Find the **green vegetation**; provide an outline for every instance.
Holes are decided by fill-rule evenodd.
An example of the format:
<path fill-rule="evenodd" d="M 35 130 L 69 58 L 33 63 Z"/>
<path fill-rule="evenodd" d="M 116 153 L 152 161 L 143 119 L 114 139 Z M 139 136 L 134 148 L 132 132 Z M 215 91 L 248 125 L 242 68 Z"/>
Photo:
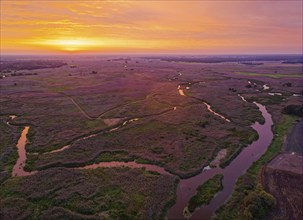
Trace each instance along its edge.
<path fill-rule="evenodd" d="M 273 78 L 277 79 L 284 78 L 303 78 L 303 75 L 301 74 L 268 74 L 264 73 L 248 72 L 234 72 L 235 74 L 251 76 L 260 76 Z"/>
<path fill-rule="evenodd" d="M 279 104 L 284 101 L 286 97 L 282 95 L 283 96 L 269 96 L 271 97 L 265 96 L 264 95 L 262 96 L 250 98 L 248 98 L 248 101 L 251 102 L 255 101 L 259 103 L 261 103 L 266 106 L 269 105 L 275 105 Z"/>
<path fill-rule="evenodd" d="M 222 168 L 224 168 L 229 165 L 232 161 L 234 159 L 241 153 L 242 149 L 242 147 L 240 146 L 231 147 L 233 148 L 233 152 L 232 150 L 231 153 L 230 153 L 221 161 L 219 166 Z M 228 150 L 229 152 L 231 151 L 229 150 Z"/>
<path fill-rule="evenodd" d="M 95 161 L 96 163 L 101 162 L 119 161 L 123 161 L 125 162 L 130 161 L 134 161 L 135 159 L 135 157 L 134 156 L 130 156 L 126 151 L 113 151 L 111 152 L 104 152 L 99 155 L 96 159 Z"/>
<path fill-rule="evenodd" d="M 231 132 L 231 137 L 237 137 L 239 140 L 239 144 L 237 144 L 225 143 L 224 146 L 228 146 L 228 152 L 225 158 L 221 161 L 220 166 L 222 168 L 223 168 L 229 165 L 233 159 L 237 157 L 239 155 L 243 148 L 244 147 L 250 144 L 254 141 L 258 139 L 258 135 L 257 132 L 250 128 L 245 130 L 240 130 L 235 127 L 228 130 Z"/>
<path fill-rule="evenodd" d="M 156 146 L 151 149 L 153 153 L 158 154 L 160 154 L 164 152 L 164 148 L 159 146 Z"/>
<path fill-rule="evenodd" d="M 237 181 L 235 189 L 231 197 L 216 213 L 216 219 L 221 220 L 229 220 L 252 219 L 260 219 L 265 216 L 269 213 L 274 204 L 274 200 L 272 196 L 264 191 L 260 183 L 260 176 L 261 168 L 269 161 L 280 152 L 284 141 L 284 137 L 292 126 L 296 118 L 292 116 L 284 115 L 281 121 L 277 125 L 275 129 L 277 135 L 274 137 L 273 141 L 267 150 L 265 154 L 249 168 L 245 174 L 240 177 Z"/>
<path fill-rule="evenodd" d="M 101 120 L 88 120 L 84 123 L 86 123 L 86 127 L 90 129 L 93 129 L 103 127 L 105 126 L 105 123 Z"/>
<path fill-rule="evenodd" d="M 285 107 L 284 107 L 282 111 L 282 113 L 291 115 L 295 115 L 301 117 L 303 117 L 303 105 L 289 105 Z"/>
<path fill-rule="evenodd" d="M 133 169 L 122 167 L 120 168 L 100 168 L 89 170 L 74 170 L 63 168 L 55 168 L 40 172 L 36 175 L 20 178 L 13 178 L 9 179 L 2 184 L 0 190 L 0 216 L 4 219 L 19 219 L 23 218 L 32 220 L 41 219 L 45 219 L 46 213 L 50 213 L 47 219 L 57 219 L 57 213 L 52 209 L 59 208 L 64 212 L 61 219 L 100 219 L 100 213 L 110 219 L 147 219 L 151 216 L 155 219 L 164 219 L 163 213 L 175 198 L 176 178 L 169 176 L 165 176 L 146 171 L 142 169 Z"/>
<path fill-rule="evenodd" d="M 38 69 L 39 75 L 28 76 L 17 73 L 18 77 L 6 77 L 0 81 L 4 96 L 0 98 L 2 119 L 0 145 L 0 216 L 7 219 L 164 219 L 166 210 L 176 201 L 176 177 L 168 176 L 142 169 L 116 168 L 89 170 L 80 170 L 79 167 L 100 162 L 119 161 L 135 161 L 139 163 L 157 164 L 182 178 L 190 177 L 199 173 L 204 165 L 209 164 L 223 148 L 227 150 L 222 166 L 226 166 L 245 146 L 256 138 L 256 133 L 248 129 L 252 122 L 264 120 L 258 108 L 250 103 L 244 103 L 235 92 L 243 93 L 247 100 L 260 98 L 260 103 L 268 103 L 276 106 L 270 106 L 270 110 L 278 110 L 273 118 L 279 117 L 281 107 L 280 102 L 288 96 L 270 96 L 265 92 L 259 93 L 245 88 L 246 79 L 241 76 L 232 78 L 229 73 L 236 71 L 245 71 L 257 77 L 248 77 L 252 83 L 256 82 L 258 88 L 265 83 L 260 80 L 266 77 L 289 77 L 293 75 L 250 73 L 251 67 L 241 65 L 233 66 L 223 64 L 206 66 L 182 64 L 167 66 L 146 60 L 134 65 L 134 60 L 129 61 L 134 71 L 125 70 L 124 65 L 125 58 L 121 58 L 121 63 L 111 63 L 102 59 L 73 60 L 73 65 L 81 67 L 72 69 Z M 239 185 L 247 190 L 238 202 L 248 207 L 241 207 L 241 216 L 252 217 L 261 217 L 274 204 L 270 197 L 257 187 L 256 177 L 260 169 L 256 164 L 256 172 L 245 176 Z M 22 177 L 11 177 L 11 170 L 17 158 L 16 144 L 23 125 L 31 125 L 27 138 L 31 142 L 26 145 L 27 157 L 25 167 L 26 171 L 39 170 L 35 175 Z M 273 73 L 279 67 L 279 73 L 300 73 L 300 67 L 266 66 L 256 68 L 252 71 Z M 209 186 L 208 198 L 195 197 L 193 201 L 197 207 L 215 195 L 214 186 L 219 190 L 219 185 Z M 232 121 L 228 123 L 207 110 L 202 100 L 213 104 L 212 109 L 223 115 L 227 115 Z M 114 124 L 120 125 L 122 121 L 139 117 L 138 121 L 129 122 L 113 131 L 108 131 L 116 125 L 106 126 L 101 119 L 109 119 Z M 6 119 L 10 113 L 20 116 L 12 122 L 21 126 L 6 126 Z M 184 90 L 186 96 L 178 95 L 177 84 L 184 86 L 190 85 L 190 90 Z M 297 84 L 294 79 L 285 85 L 298 94 Z M 269 85 L 273 91 L 283 85 L 283 79 Z M 183 71 L 184 75 L 174 79 L 170 77 L 176 71 Z M 46 153 L 67 145 L 71 146 L 55 153 Z M 285 99 L 284 104 L 291 104 L 292 100 Z M 255 204 L 261 204 L 264 210 L 258 208 Z"/>
<path fill-rule="evenodd" d="M 201 120 L 196 124 L 199 126 L 203 128 L 204 128 L 210 124 L 211 123 L 207 120 Z"/>
<path fill-rule="evenodd" d="M 223 177 L 223 175 L 221 174 L 217 174 L 206 182 L 198 187 L 196 195 L 195 195 L 189 200 L 188 209 L 191 213 L 193 213 L 197 207 L 208 204 L 215 195 L 218 192 L 223 189 L 222 183 Z"/>
<path fill-rule="evenodd" d="M 0 137 L 0 183 L 10 176 L 13 167 L 18 157 L 18 155 L 16 145 L 19 137 L 22 131 L 22 128 L 12 126 L 8 126 L 6 123 L 7 117 L 1 116 L 0 127 L 1 134 Z"/>
<path fill-rule="evenodd" d="M 244 219 L 251 220 L 256 219 L 261 219 L 269 213 L 273 207 L 275 203 L 275 201 L 274 197 L 270 194 L 264 191 L 260 185 L 257 185 L 256 189 L 248 194 L 244 199 L 243 207 L 241 207 L 241 210 L 243 210 L 243 215 Z"/>

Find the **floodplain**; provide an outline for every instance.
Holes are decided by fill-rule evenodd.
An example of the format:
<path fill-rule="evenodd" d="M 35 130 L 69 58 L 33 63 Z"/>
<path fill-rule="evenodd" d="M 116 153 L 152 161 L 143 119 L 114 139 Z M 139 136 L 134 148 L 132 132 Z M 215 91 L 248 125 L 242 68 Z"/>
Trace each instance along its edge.
<path fill-rule="evenodd" d="M 1 189 L 0 215 L 8 219 L 147 219 L 182 219 L 186 218 L 199 219 L 203 212 L 207 213 L 205 218 L 211 218 L 220 207 L 221 213 L 235 187 L 236 180 L 253 164 L 260 159 L 275 138 L 280 135 L 277 128 L 284 118 L 283 109 L 291 105 L 301 106 L 303 91 L 303 71 L 301 63 L 291 63 L 295 56 L 262 56 L 258 59 L 249 56 L 244 60 L 236 57 L 196 58 L 189 57 L 83 56 L 62 57 L 35 57 L 24 60 L 12 56 L 1 60 L 1 113 L 0 175 Z M 190 209 L 191 215 L 184 215 L 184 211 L 204 183 L 216 175 L 224 175 L 222 184 L 205 204 L 201 202 Z M 255 65 L 251 60 L 262 62 Z"/>

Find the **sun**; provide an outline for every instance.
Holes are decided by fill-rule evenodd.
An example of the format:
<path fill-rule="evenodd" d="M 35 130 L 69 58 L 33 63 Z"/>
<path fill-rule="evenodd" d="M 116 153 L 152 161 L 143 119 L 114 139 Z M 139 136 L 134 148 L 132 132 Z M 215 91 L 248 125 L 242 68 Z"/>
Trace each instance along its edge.
<path fill-rule="evenodd" d="M 99 40 L 89 39 L 72 39 L 65 38 L 61 39 L 55 39 L 37 40 L 31 43 L 52 49 L 63 51 L 72 52 L 84 51 L 89 50 L 94 50 L 95 48 L 99 48 L 103 46 L 104 46 L 103 42 Z"/>
<path fill-rule="evenodd" d="M 62 46 L 63 49 L 69 51 L 78 51 L 88 46 L 87 42 L 86 42 L 79 40 L 62 40 L 57 42 L 57 45 Z"/>
<path fill-rule="evenodd" d="M 80 51 L 89 49 L 95 47 L 99 46 L 98 45 L 97 43 L 92 41 L 80 39 L 64 39 L 60 40 L 55 40 L 51 42 L 50 41 L 50 45 L 57 47 L 60 49 L 67 51 Z"/>

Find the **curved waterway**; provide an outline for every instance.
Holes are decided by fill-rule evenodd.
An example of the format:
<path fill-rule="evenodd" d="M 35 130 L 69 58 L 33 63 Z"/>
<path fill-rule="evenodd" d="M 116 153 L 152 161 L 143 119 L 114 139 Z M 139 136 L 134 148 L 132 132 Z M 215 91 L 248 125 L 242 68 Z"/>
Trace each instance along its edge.
<path fill-rule="evenodd" d="M 222 115 L 218 113 L 211 109 L 211 104 L 210 106 L 207 102 L 203 101 L 202 100 L 203 104 L 207 107 L 207 110 L 216 116 L 217 116 L 224 120 L 228 122 L 232 122 L 231 121 Z M 186 96 L 186 93 L 185 95 L 183 88 L 182 90 L 181 85 L 178 85 L 177 89 L 178 89 L 179 94 L 182 96 Z M 186 88 L 187 90 L 191 88 L 188 85 Z M 190 86 L 190 83 L 189 84 Z"/>
<path fill-rule="evenodd" d="M 231 194 L 234 188 L 236 180 L 251 166 L 254 161 L 258 160 L 265 151 L 272 141 L 273 135 L 271 128 L 273 122 L 270 114 L 269 114 L 264 106 L 258 103 L 254 102 L 258 107 L 262 114 L 265 120 L 264 124 L 255 123 L 252 127 L 258 134 L 259 138 L 251 144 L 244 148 L 238 156 L 228 166 L 223 169 L 219 168 L 213 168 L 207 167 L 202 172 L 197 175 L 187 179 L 181 179 L 177 189 L 177 197 L 176 204 L 169 209 L 168 218 L 172 220 L 185 219 L 183 215 L 183 211 L 191 197 L 195 195 L 197 187 L 205 182 L 217 174 L 224 174 L 223 185 L 223 190 L 218 193 L 211 201 L 210 204 L 196 210 L 190 218 L 191 219 L 208 220 L 219 207 L 225 203 Z M 26 152 L 25 147 L 27 139 L 26 136 L 30 126 L 25 126 L 19 139 L 17 145 L 19 158 L 13 168 L 12 176 L 25 176 L 37 173 L 39 171 L 28 172 L 24 171 L 24 167 L 26 160 Z M 76 169 L 94 169 L 98 167 L 117 167 L 126 166 L 132 168 L 144 168 L 150 171 L 154 171 L 164 175 L 172 175 L 163 168 L 156 165 L 146 164 L 139 164 L 135 162 L 118 162 L 115 161 L 111 162 L 103 162 L 78 168 Z M 137 118 L 126 121 L 131 122 L 137 120 Z M 123 122 L 122 126 L 128 124 Z M 69 148 L 66 145 L 64 149 Z M 90 136 L 84 137 L 89 138 Z M 14 118 L 9 119 L 13 120 Z"/>
<path fill-rule="evenodd" d="M 165 175 L 173 175 L 165 170 L 165 169 L 156 165 L 148 164 L 139 164 L 133 161 L 129 162 L 123 162 L 113 161 L 111 162 L 102 162 L 95 164 L 88 165 L 80 168 L 78 169 L 95 169 L 99 167 L 122 167 L 139 168 L 145 168 L 146 170 L 156 172 Z"/>
<path fill-rule="evenodd" d="M 26 152 L 25 147 L 27 140 L 27 138 L 26 137 L 29 130 L 29 126 L 25 126 L 25 127 L 22 132 L 17 144 L 18 154 L 18 158 L 15 165 L 14 166 L 12 172 L 12 176 L 25 176 L 33 174 L 37 172 L 38 171 L 28 172 L 24 171 L 24 168 L 26 160 Z"/>
<path fill-rule="evenodd" d="M 191 178 L 182 180 L 180 182 L 177 189 L 177 203 L 169 210 L 168 219 L 176 220 L 179 219 L 186 219 L 183 215 L 183 210 L 187 205 L 190 198 L 196 194 L 197 187 L 205 182 L 216 174 L 224 174 L 223 185 L 223 190 L 218 193 L 211 201 L 209 204 L 195 211 L 189 219 L 206 220 L 211 219 L 211 217 L 216 210 L 225 203 L 231 194 L 234 188 L 236 180 L 251 166 L 253 162 L 258 160 L 266 150 L 272 141 L 273 135 L 271 128 L 273 124 L 271 116 L 263 105 L 255 102 L 262 114 L 265 120 L 264 125 L 257 122 L 251 127 L 259 134 L 259 138 L 251 144 L 244 148 L 238 156 L 228 166 L 223 169 L 217 168 L 209 169 Z"/>

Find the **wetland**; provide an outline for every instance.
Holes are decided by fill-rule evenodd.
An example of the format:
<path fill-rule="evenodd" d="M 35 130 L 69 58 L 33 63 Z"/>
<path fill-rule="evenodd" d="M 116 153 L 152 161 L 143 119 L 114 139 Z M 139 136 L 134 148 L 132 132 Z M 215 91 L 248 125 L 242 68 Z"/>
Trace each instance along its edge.
<path fill-rule="evenodd" d="M 75 219 L 209 219 L 216 216 L 218 210 L 228 204 L 238 186 L 237 181 L 253 165 L 260 160 L 278 134 L 276 128 L 281 122 L 283 108 L 290 105 L 300 105 L 303 96 L 293 96 L 302 93 L 303 74 L 301 65 L 284 64 L 282 58 L 268 59 L 260 57 L 263 65 L 246 65 L 231 58 L 224 62 L 211 61 L 200 62 L 196 59 L 189 59 L 166 57 L 77 57 L 66 57 L 59 61 L 50 57 L 31 61 L 5 60 L 1 81 L 1 142 L 0 179 L 1 183 L 0 198 L 0 215 L 7 219 L 56 219 L 60 218 Z M 13 69 L 17 62 L 21 62 L 17 69 Z M 219 177 L 216 182 L 212 183 L 213 177 Z M 202 195 L 209 195 L 206 199 Z"/>

